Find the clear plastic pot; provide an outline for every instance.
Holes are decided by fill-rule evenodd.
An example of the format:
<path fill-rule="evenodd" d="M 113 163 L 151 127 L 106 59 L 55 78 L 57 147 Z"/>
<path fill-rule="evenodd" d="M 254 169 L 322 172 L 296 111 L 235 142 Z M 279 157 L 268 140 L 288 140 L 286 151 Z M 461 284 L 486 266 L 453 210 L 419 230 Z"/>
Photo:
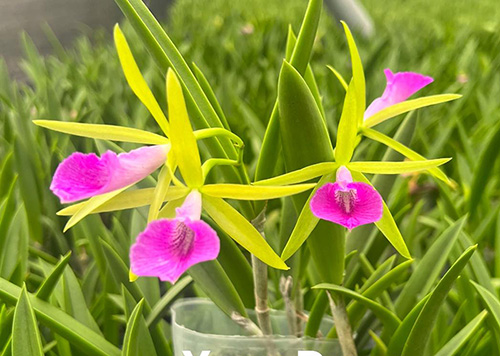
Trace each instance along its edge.
<path fill-rule="evenodd" d="M 323 339 L 301 338 L 289 335 L 289 328 L 284 311 L 271 311 L 271 317 L 274 335 L 267 337 L 251 336 L 221 311 L 210 300 L 196 298 L 180 300 L 172 306 L 172 328 L 174 351 L 174 356 L 183 356 L 187 355 L 200 356 L 203 351 L 210 351 L 209 356 L 299 356 L 299 351 L 315 351 L 322 356 L 342 356 L 337 339 Z M 326 319 L 322 322 L 320 330 L 324 336 L 333 325 L 332 319 Z M 312 353 L 301 353 L 305 356 L 318 356 L 318 354 Z M 249 311 L 251 318 L 254 312 Z M 183 351 L 188 351 L 184 355 Z"/>

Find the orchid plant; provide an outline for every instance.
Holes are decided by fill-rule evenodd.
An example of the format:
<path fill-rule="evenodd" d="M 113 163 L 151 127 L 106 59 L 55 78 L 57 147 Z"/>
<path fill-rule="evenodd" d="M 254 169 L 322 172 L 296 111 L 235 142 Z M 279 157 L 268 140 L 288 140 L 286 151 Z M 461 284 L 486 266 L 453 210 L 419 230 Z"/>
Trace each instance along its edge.
<path fill-rule="evenodd" d="M 130 251 L 130 281 L 146 276 L 174 283 L 186 272 L 223 311 L 233 317 L 237 314 L 245 318 L 253 296 L 242 295 L 217 259 L 222 247 L 218 231 L 224 232 L 253 257 L 256 304 L 266 309 L 267 266 L 295 275 L 300 267 L 296 258 L 308 262 L 307 250 L 318 268 L 323 283 L 315 287 L 330 292 L 319 293 L 304 333 L 316 337 L 319 323 L 329 301 L 337 328 L 330 336 L 337 335 L 345 355 L 355 355 L 356 351 L 342 294 L 346 254 L 345 243 L 352 231 L 362 225 L 374 223 L 401 256 L 411 260 L 411 255 L 394 219 L 383 198 L 364 174 L 398 174 L 425 171 L 448 184 L 454 185 L 438 167 L 448 162 L 449 158 L 427 159 L 403 144 L 372 128 L 380 123 L 413 110 L 457 99 L 460 95 L 446 94 L 409 99 L 434 79 L 418 73 L 385 71 L 387 85 L 382 95 L 366 106 L 365 78 L 360 55 L 348 26 L 343 22 L 352 61 L 352 78 L 347 82 L 334 67 L 330 68 L 346 92 L 334 147 L 326 122 L 333 119 L 325 116 L 317 86 L 309 62 L 323 1 L 311 0 L 298 36 L 290 30 L 287 45 L 287 55 L 281 70 L 275 107 L 270 117 L 253 181 L 243 160 L 244 142 L 230 128 L 208 82 L 199 69 L 191 70 L 173 44 L 139 1 L 117 0 L 120 6 L 132 23 L 166 76 L 167 115 L 152 93 L 137 64 L 125 37 L 118 25 L 114 29 L 115 45 L 124 74 L 132 90 L 154 118 L 163 135 L 136 128 L 36 119 L 36 125 L 60 132 L 94 139 L 133 143 L 143 146 L 128 152 L 105 151 L 100 157 L 93 153 L 75 152 L 61 162 L 55 171 L 50 189 L 64 203 L 77 203 L 60 210 L 59 215 L 70 216 L 65 231 L 91 214 L 149 206 L 148 223 L 133 241 Z M 265 215 L 265 201 L 290 196 L 298 216 L 283 251 L 275 251 L 265 238 L 264 229 L 257 221 L 259 216 Z M 356 149 L 364 137 L 379 142 L 404 155 L 406 161 L 362 161 L 356 154 Z M 260 307 L 259 326 L 264 333 L 270 333 L 268 315 Z M 156 178 L 154 187 L 135 187 L 151 174 Z M 211 170 L 217 170 L 217 183 L 208 183 Z M 200 155 L 199 144 L 203 140 L 209 154 Z M 284 172 L 276 165 L 281 156 L 284 162 Z M 149 19 L 147 28 L 139 14 Z M 301 298 L 299 289 L 294 298 Z"/>

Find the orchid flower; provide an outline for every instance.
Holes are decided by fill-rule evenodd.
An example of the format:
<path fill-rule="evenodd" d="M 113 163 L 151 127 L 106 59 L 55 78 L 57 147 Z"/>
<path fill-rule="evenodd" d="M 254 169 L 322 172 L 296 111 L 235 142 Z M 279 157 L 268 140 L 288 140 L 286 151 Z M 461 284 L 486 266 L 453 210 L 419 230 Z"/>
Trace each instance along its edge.
<path fill-rule="evenodd" d="M 401 72 L 393 73 L 389 68 L 384 70 L 387 82 L 386 87 L 381 97 L 377 98 L 369 105 L 364 114 L 364 120 L 365 120 L 380 111 L 395 104 L 405 101 L 411 96 L 429 84 L 433 82 L 433 78 L 418 73 L 410 72 Z"/>
<path fill-rule="evenodd" d="M 202 207 L 202 195 L 194 189 L 186 198 L 182 206 L 176 209 L 176 216 L 172 219 L 162 219 L 151 221 L 143 232 L 138 235 L 136 242 L 131 248 L 130 252 L 131 270 L 136 276 L 158 276 L 160 280 L 175 283 L 182 274 L 193 265 L 202 262 L 216 259 L 219 253 L 220 243 L 216 232 L 206 223 L 200 220 Z"/>
<path fill-rule="evenodd" d="M 378 221 L 382 218 L 383 210 L 382 196 L 369 184 L 361 182 L 353 182 L 352 176 L 350 172 L 344 165 L 337 170 L 335 183 L 328 183 L 319 188 L 310 201 L 310 206 L 311 210 L 315 216 L 321 219 L 327 220 L 343 226 L 350 230 L 360 225 L 372 223 Z"/>
<path fill-rule="evenodd" d="M 225 128 L 217 127 L 193 131 L 188 115 L 181 84 L 174 71 L 170 69 L 167 74 L 168 121 L 140 72 L 120 28 L 115 27 L 115 40 L 121 64 L 128 82 L 134 92 L 147 108 L 162 130 L 165 136 L 136 129 L 117 126 L 38 120 L 35 124 L 57 131 L 91 138 L 135 143 L 149 145 L 124 153 L 105 152 L 100 158 L 94 154 L 73 153 L 61 163 L 55 172 L 51 188 L 64 204 L 90 198 L 65 208 L 57 214 L 72 216 L 65 227 L 65 232 L 88 215 L 108 211 L 120 210 L 149 205 L 148 225 L 140 235 L 131 251 L 132 270 L 139 275 L 155 276 L 173 282 L 190 267 L 200 262 L 216 259 L 219 251 L 219 240 L 214 230 L 200 219 L 202 209 L 225 232 L 243 247 L 268 265 L 280 269 L 288 268 L 253 225 L 224 199 L 231 199 L 252 201 L 273 199 L 300 193 L 311 189 L 316 185 L 311 183 L 288 186 L 273 186 L 259 187 L 246 184 L 205 184 L 206 178 L 213 167 L 224 165 L 240 166 L 242 162 L 243 140 Z M 202 163 L 196 141 L 221 135 L 235 144 L 238 155 L 237 159 L 223 158 L 209 158 Z M 130 190 L 127 189 L 160 168 L 156 187 Z"/>

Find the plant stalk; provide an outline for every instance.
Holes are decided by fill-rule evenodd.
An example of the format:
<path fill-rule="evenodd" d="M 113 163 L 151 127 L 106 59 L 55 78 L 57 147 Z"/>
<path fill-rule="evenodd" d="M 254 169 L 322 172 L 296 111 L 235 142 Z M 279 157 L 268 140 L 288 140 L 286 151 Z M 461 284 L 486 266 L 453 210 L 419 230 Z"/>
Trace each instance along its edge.
<path fill-rule="evenodd" d="M 272 327 L 270 317 L 270 310 L 268 304 L 268 272 L 267 265 L 252 254 L 252 260 L 254 283 L 254 289 L 256 305 L 255 309 L 258 323 L 263 334 L 268 335 L 272 335 Z M 263 209 L 259 215 L 252 221 L 253 226 L 258 230 L 264 238 L 265 209 Z"/>
<path fill-rule="evenodd" d="M 328 297 L 330 302 L 330 306 L 336 329 L 340 345 L 344 356 L 357 356 L 357 352 L 353 336 L 351 327 L 346 310 L 343 296 L 339 295 L 335 295 L 335 301 L 330 292 L 327 292 Z"/>

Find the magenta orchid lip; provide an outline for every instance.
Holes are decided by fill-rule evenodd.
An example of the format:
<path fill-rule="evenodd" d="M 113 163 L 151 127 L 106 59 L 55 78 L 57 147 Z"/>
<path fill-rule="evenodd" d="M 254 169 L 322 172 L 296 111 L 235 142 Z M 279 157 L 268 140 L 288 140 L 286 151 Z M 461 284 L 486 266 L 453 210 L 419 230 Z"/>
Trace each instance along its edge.
<path fill-rule="evenodd" d="M 381 219 L 383 211 L 383 205 L 381 196 L 371 185 L 361 182 L 353 182 L 352 175 L 345 166 L 341 166 L 337 171 L 337 178 L 335 183 L 327 183 L 318 189 L 310 202 L 310 206 L 311 210 L 316 217 L 344 226 L 348 229 L 352 229 L 358 226 L 376 222 Z"/>
<path fill-rule="evenodd" d="M 201 194 L 193 190 L 186 198 L 182 206 L 176 209 L 176 217 L 172 219 L 161 219 L 150 222 L 145 230 L 138 235 L 136 242 L 131 248 L 130 254 L 131 270 L 136 276 L 149 276 L 158 277 L 163 281 L 175 283 L 182 274 L 190 267 L 198 263 L 216 259 L 220 249 L 220 242 L 216 232 L 206 223 L 200 219 L 201 211 Z"/>

